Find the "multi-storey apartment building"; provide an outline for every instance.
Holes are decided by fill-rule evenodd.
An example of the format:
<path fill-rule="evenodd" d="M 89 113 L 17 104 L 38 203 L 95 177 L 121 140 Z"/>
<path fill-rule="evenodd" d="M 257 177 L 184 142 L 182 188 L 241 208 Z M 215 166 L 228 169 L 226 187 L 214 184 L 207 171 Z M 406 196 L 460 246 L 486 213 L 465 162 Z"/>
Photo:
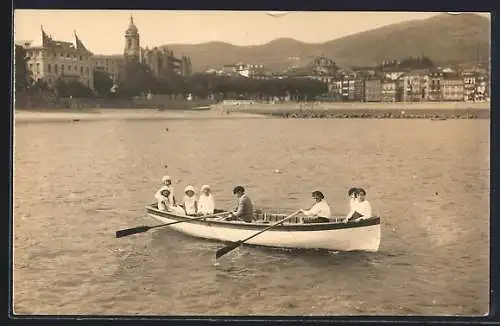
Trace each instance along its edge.
<path fill-rule="evenodd" d="M 364 101 L 367 102 L 380 102 L 382 99 L 382 82 L 380 79 L 376 78 L 369 78 L 364 81 Z"/>
<path fill-rule="evenodd" d="M 464 101 L 464 79 L 460 75 L 452 73 L 450 74 L 445 73 L 441 82 L 441 86 L 442 98 L 443 101 Z"/>
<path fill-rule="evenodd" d="M 381 101 L 384 102 L 395 102 L 396 100 L 396 88 L 397 84 L 395 80 L 385 78 L 382 80 L 381 89 Z"/>

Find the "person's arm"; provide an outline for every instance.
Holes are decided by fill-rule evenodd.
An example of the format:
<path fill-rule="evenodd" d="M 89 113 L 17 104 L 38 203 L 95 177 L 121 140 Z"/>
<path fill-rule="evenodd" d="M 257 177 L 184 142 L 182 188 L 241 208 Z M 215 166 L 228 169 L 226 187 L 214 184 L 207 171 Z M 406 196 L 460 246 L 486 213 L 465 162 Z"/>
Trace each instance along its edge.
<path fill-rule="evenodd" d="M 199 201 L 195 200 L 194 205 L 195 210 L 195 214 L 199 213 L 198 212 L 198 202 Z"/>
<path fill-rule="evenodd" d="M 213 214 L 215 210 L 215 203 L 213 197 L 211 197 L 207 200 L 206 207 L 207 205 L 206 210 L 208 213 L 209 214 Z"/>
<path fill-rule="evenodd" d="M 369 202 L 367 201 L 366 201 L 361 205 L 359 213 L 363 215 L 361 216 L 364 218 L 368 218 L 372 217 L 371 206 Z"/>
<path fill-rule="evenodd" d="M 319 211 L 319 205 L 316 204 L 308 210 L 302 210 L 302 213 L 307 216 L 312 216 L 316 215 Z"/>
<path fill-rule="evenodd" d="M 244 211 L 244 203 L 245 199 L 240 199 L 238 203 L 238 207 L 236 211 L 233 214 L 234 216 L 239 217 L 243 215 Z"/>
<path fill-rule="evenodd" d="M 157 201 L 162 201 L 166 198 L 162 195 L 161 191 L 164 189 L 160 188 L 155 194 L 155 196 L 154 196 Z"/>

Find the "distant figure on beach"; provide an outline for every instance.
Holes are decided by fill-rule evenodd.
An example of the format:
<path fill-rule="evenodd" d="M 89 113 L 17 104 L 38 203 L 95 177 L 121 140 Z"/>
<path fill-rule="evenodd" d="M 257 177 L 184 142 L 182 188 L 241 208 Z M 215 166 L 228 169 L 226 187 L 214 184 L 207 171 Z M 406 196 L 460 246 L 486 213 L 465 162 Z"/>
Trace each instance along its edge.
<path fill-rule="evenodd" d="M 357 201 L 354 201 L 354 209 L 352 214 L 348 215 L 346 220 L 345 221 L 345 222 L 352 221 L 358 221 L 366 219 L 372 217 L 372 212 L 370 203 L 366 200 L 366 192 L 363 188 L 359 188 L 357 191 L 358 197 Z"/>
<path fill-rule="evenodd" d="M 238 199 L 238 205 L 236 209 L 230 213 L 229 217 L 225 220 L 241 220 L 247 222 L 252 222 L 253 218 L 253 206 L 252 202 L 245 192 L 245 188 L 241 186 L 237 186 L 233 189 L 233 193 Z"/>
<path fill-rule="evenodd" d="M 198 200 L 198 215 L 210 215 L 214 214 L 215 206 L 215 202 L 209 185 L 203 185 L 201 188 L 201 193 Z"/>
<path fill-rule="evenodd" d="M 314 205 L 308 210 L 301 209 L 300 212 L 306 216 L 301 218 L 302 223 L 326 223 L 330 222 L 331 213 L 330 208 L 324 197 L 323 193 L 317 190 L 312 192 L 312 197 L 315 201 Z"/>
<path fill-rule="evenodd" d="M 185 209 L 187 215 L 192 216 L 196 216 L 198 211 L 198 202 L 196 198 L 195 193 L 194 187 L 187 185 L 184 190 L 185 194 L 183 198 L 184 209 Z"/>

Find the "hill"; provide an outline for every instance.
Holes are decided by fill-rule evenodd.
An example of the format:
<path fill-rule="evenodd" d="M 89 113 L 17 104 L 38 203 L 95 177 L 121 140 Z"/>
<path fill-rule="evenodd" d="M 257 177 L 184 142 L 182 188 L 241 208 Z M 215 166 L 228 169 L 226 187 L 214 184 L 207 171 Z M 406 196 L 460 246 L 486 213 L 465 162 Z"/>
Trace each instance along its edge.
<path fill-rule="evenodd" d="M 244 46 L 238 46 L 221 42 L 214 42 L 199 44 L 177 44 L 165 45 L 177 55 L 185 54 L 191 56 L 194 71 L 201 71 L 211 68 L 219 68 L 226 64 L 241 62 L 258 64 L 262 64 L 273 70 L 280 70 L 292 64 L 305 65 L 318 55 L 324 55 L 334 60 L 339 64 L 344 66 L 359 65 L 374 65 L 386 59 L 397 59 L 424 54 L 437 62 L 476 62 L 479 58 L 486 59 L 490 58 L 490 22 L 488 18 L 473 14 L 463 14 L 458 15 L 440 14 L 427 19 L 416 20 L 390 25 L 344 37 L 334 40 L 319 44 L 304 43 L 291 38 L 281 38 L 262 45 Z"/>

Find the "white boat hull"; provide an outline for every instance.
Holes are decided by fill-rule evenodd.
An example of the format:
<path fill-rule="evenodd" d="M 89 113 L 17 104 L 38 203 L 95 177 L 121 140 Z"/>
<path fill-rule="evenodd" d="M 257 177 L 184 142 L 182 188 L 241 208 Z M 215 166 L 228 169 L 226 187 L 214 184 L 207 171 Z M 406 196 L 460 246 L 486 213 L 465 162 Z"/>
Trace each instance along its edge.
<path fill-rule="evenodd" d="M 362 251 L 375 252 L 379 249 L 381 233 L 380 228 L 380 219 L 376 217 L 362 222 L 336 223 L 290 224 L 283 226 L 278 226 L 255 237 L 246 242 L 247 244 L 272 247 L 307 249 L 322 249 L 338 251 Z M 195 237 L 223 241 L 230 241 L 235 242 L 247 238 L 270 225 L 261 223 L 229 222 L 223 222 L 192 220 L 181 223 L 175 224 L 168 227 L 179 232 Z M 147 206 L 148 215 L 162 223 L 169 223 L 187 219 L 186 218 L 161 211 Z"/>

